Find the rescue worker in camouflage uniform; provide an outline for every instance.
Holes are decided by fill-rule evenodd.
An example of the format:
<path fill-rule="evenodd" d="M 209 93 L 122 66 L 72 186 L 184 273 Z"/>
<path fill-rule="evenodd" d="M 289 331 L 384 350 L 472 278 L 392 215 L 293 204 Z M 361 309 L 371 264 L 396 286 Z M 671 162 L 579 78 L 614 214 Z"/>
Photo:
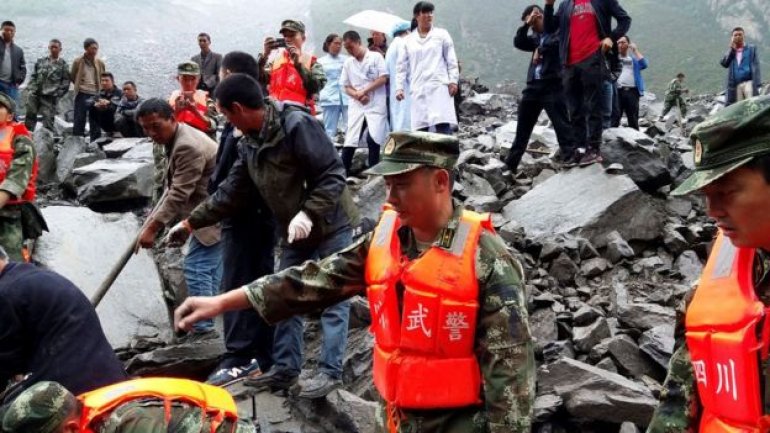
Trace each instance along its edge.
<path fill-rule="evenodd" d="M 385 176 L 388 204 L 374 232 L 362 237 L 351 246 L 319 262 L 310 261 L 257 280 L 241 288 L 213 298 L 189 298 L 174 312 L 177 329 L 188 329 L 196 321 L 236 309 L 255 308 L 270 324 L 294 315 L 307 313 L 365 292 L 369 300 L 375 342 L 373 370 L 375 384 L 382 399 L 376 420 L 378 432 L 465 433 L 529 433 L 535 389 L 535 364 L 521 267 L 491 227 L 489 216 L 466 211 L 451 200 L 454 171 L 459 154 L 459 141 L 454 137 L 424 132 L 393 132 L 384 146 L 381 161 L 367 173 Z"/>
<path fill-rule="evenodd" d="M 43 119 L 43 126 L 50 131 L 54 132 L 54 120 L 58 100 L 68 92 L 70 84 L 70 71 L 67 62 L 60 57 L 62 46 L 58 39 L 52 39 L 49 43 L 49 56 L 42 57 L 35 63 L 32 75 L 27 87 L 27 98 L 25 124 L 29 131 L 34 132 L 37 122 L 37 118 L 40 114 Z"/>
<path fill-rule="evenodd" d="M 306 39 L 304 22 L 295 20 L 284 20 L 281 25 L 280 33 L 283 37 L 283 44 L 268 36 L 264 41 L 263 52 L 258 57 L 258 61 L 260 76 L 260 82 L 268 91 L 270 97 L 277 101 L 291 101 L 305 105 L 311 110 L 311 114 L 315 114 L 315 99 L 327 81 L 323 66 L 318 62 L 316 57 L 302 51 L 302 47 Z M 281 49 L 277 56 L 268 63 L 270 56 L 277 49 Z"/>
<path fill-rule="evenodd" d="M 666 91 L 664 102 L 664 108 L 659 119 L 662 120 L 671 109 L 675 107 L 679 109 L 682 119 L 686 118 L 687 110 L 687 104 L 683 95 L 689 93 L 689 89 L 684 86 L 685 74 L 679 73 L 676 78 L 671 81 Z"/>
<path fill-rule="evenodd" d="M 22 215 L 22 207 L 24 203 L 34 201 L 37 166 L 37 159 L 35 147 L 29 133 L 24 125 L 13 121 L 15 110 L 15 103 L 11 98 L 0 92 L 0 243 L 6 250 L 11 260 L 19 262 L 29 260 L 23 253 L 24 229 Z"/>
<path fill-rule="evenodd" d="M 678 335 L 684 334 L 686 342 L 672 356 L 660 403 L 648 428 L 647 433 L 737 432 L 754 433 L 767 432 L 769 393 L 768 346 L 770 342 L 765 311 L 770 305 L 770 167 L 770 96 L 760 96 L 731 105 L 697 126 L 691 135 L 694 151 L 695 172 L 671 195 L 681 195 L 699 191 L 707 198 L 708 216 L 715 219 L 719 232 L 707 264 L 688 304 L 683 326 L 678 324 Z"/>
<path fill-rule="evenodd" d="M 163 400 L 150 397 L 135 399 L 123 403 L 87 424 L 83 420 L 83 396 L 76 397 L 56 382 L 40 382 L 21 393 L 12 403 L 0 408 L 0 433 L 76 433 L 87 430 L 96 433 L 209 433 L 255 433 L 256 429 L 251 422 L 241 419 L 235 420 L 227 419 L 211 431 L 211 424 L 216 422 L 213 414 L 209 412 L 203 413 L 202 408 L 191 403 L 179 401 L 171 401 L 170 414 L 166 413 Z"/>

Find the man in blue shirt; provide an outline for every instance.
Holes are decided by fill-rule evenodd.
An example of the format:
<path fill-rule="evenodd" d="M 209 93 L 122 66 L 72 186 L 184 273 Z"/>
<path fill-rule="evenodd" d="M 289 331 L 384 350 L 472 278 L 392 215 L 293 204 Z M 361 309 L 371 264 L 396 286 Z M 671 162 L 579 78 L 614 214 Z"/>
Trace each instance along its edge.
<path fill-rule="evenodd" d="M 732 33 L 730 49 L 725 54 L 720 62 L 723 67 L 728 69 L 728 74 L 726 82 L 726 106 L 742 100 L 747 99 L 753 96 L 758 96 L 761 83 L 760 62 L 758 54 L 758 49 L 754 44 L 745 44 L 745 30 L 741 27 L 736 27 Z"/>

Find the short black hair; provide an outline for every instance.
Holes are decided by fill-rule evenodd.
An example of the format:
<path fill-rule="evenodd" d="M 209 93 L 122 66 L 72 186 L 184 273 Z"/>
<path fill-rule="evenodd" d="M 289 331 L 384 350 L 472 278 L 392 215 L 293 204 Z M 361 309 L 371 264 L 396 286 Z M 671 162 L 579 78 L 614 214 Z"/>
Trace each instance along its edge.
<path fill-rule="evenodd" d="M 626 38 L 627 41 L 630 45 L 631 41 L 631 40 L 629 36 L 627 35 L 623 35 L 619 37 L 618 40 L 621 38 Z"/>
<path fill-rule="evenodd" d="M 90 46 L 95 44 L 98 45 L 98 42 L 93 38 L 86 38 L 83 43 L 83 45 L 84 49 L 88 49 Z"/>
<path fill-rule="evenodd" d="M 332 34 L 327 35 L 322 47 L 323 51 L 327 53 L 329 52 L 329 47 L 332 42 L 337 38 L 339 38 L 339 35 L 335 33 L 330 33 Z"/>
<path fill-rule="evenodd" d="M 259 109 L 265 106 L 264 96 L 261 87 L 257 81 L 249 75 L 241 73 L 237 73 L 229 76 L 217 85 L 215 92 L 215 97 L 219 106 L 229 111 L 236 102 L 246 107 L 252 109 Z"/>
<path fill-rule="evenodd" d="M 543 10 L 539 5 L 533 4 L 526 7 L 523 12 L 521 18 L 522 21 L 526 21 L 527 17 L 532 14 L 532 12 L 536 9 L 541 10 L 539 11 L 543 12 Z"/>
<path fill-rule="evenodd" d="M 346 31 L 343 35 L 343 41 L 347 40 L 353 42 L 360 43 L 361 41 L 361 37 L 359 33 L 353 30 L 348 30 L 350 31 Z"/>
<path fill-rule="evenodd" d="M 6 20 L 5 22 L 4 20 L 0 26 L 1 27 L 7 27 L 5 26 L 16 28 L 15 23 L 9 20 Z"/>
<path fill-rule="evenodd" d="M 49 41 L 49 44 L 55 43 L 56 44 L 61 48 L 62 44 L 60 40 L 55 38 Z"/>
<path fill-rule="evenodd" d="M 685 78 L 685 74 L 681 72 L 680 72 L 675 76 L 678 78 Z"/>
<path fill-rule="evenodd" d="M 174 111 L 170 104 L 165 100 L 158 98 L 152 98 L 143 102 L 139 107 L 135 116 L 136 120 L 148 115 L 157 114 L 164 119 L 170 119 L 174 118 Z"/>
<path fill-rule="evenodd" d="M 245 52 L 239 51 L 233 51 L 226 54 L 223 59 L 221 67 L 228 70 L 232 73 L 240 73 L 248 75 L 255 79 L 258 79 L 259 70 L 257 61 L 253 56 Z"/>
<path fill-rule="evenodd" d="M 114 75 L 110 72 L 102 72 L 100 75 L 100 77 L 106 77 L 110 78 L 110 79 L 113 83 L 115 82 L 114 77 Z"/>
<path fill-rule="evenodd" d="M 209 34 L 204 32 L 200 32 L 197 37 L 199 38 L 204 37 L 206 38 L 208 42 L 211 42 L 211 39 Z"/>
<path fill-rule="evenodd" d="M 735 27 L 732 31 L 731 34 L 737 32 L 735 31 L 739 31 L 745 33 L 745 31 L 743 27 L 737 26 L 739 27 Z"/>
<path fill-rule="evenodd" d="M 135 82 L 131 81 L 125 81 L 122 86 L 130 85 L 135 91 L 137 87 L 135 83 Z"/>
<path fill-rule="evenodd" d="M 415 16 L 423 12 L 432 12 L 435 10 L 435 6 L 431 2 L 425 1 L 420 1 L 415 4 L 415 5 L 413 9 L 413 15 Z"/>

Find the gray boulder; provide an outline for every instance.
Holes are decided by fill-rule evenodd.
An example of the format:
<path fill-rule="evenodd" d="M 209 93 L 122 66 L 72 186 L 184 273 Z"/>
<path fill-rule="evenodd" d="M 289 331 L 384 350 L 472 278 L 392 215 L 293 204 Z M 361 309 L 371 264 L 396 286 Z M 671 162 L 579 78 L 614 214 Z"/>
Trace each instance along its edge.
<path fill-rule="evenodd" d="M 616 363 L 620 368 L 622 373 L 638 378 L 644 375 L 648 375 L 654 372 L 654 365 L 643 356 L 639 348 L 632 338 L 627 335 L 620 335 L 612 337 L 608 343 L 608 352 Z"/>
<path fill-rule="evenodd" d="M 691 250 L 683 252 L 676 260 L 674 264 L 675 270 L 679 272 L 684 278 L 684 283 L 693 283 L 699 279 L 704 267 L 697 254 Z"/>
<path fill-rule="evenodd" d="M 119 138 L 121 139 L 116 139 L 110 143 L 103 146 L 102 149 L 105 153 L 108 158 L 117 158 L 122 156 L 129 151 L 139 144 L 143 142 L 148 142 L 148 139 L 144 138 Z"/>
<path fill-rule="evenodd" d="M 611 331 L 608 322 L 604 317 L 598 319 L 593 323 L 587 326 L 577 327 L 573 328 L 573 341 L 576 349 L 581 352 L 587 353 L 596 345 L 604 339 L 611 336 Z"/>
<path fill-rule="evenodd" d="M 529 320 L 532 335 L 535 341 L 535 350 L 539 353 L 547 346 L 553 343 L 558 339 L 557 316 L 552 308 L 542 308 L 535 311 L 530 315 Z"/>
<path fill-rule="evenodd" d="M 53 132 L 45 128 L 38 128 L 34 134 L 34 143 L 37 154 L 38 162 L 38 172 L 37 185 L 45 185 L 59 182 L 56 168 L 57 158 L 54 149 L 54 139 Z"/>
<path fill-rule="evenodd" d="M 491 93 L 483 93 L 481 94 L 477 94 L 463 100 L 460 106 L 460 110 L 463 114 L 470 115 L 478 115 L 501 110 L 503 107 L 503 99 L 500 95 Z"/>
<path fill-rule="evenodd" d="M 87 146 L 84 137 L 69 136 L 65 140 L 59 151 L 56 160 L 56 174 L 57 180 L 61 183 L 65 182 L 72 172 L 75 160 L 76 160 L 79 154 L 86 152 Z"/>
<path fill-rule="evenodd" d="M 73 183 L 77 193 L 77 197 L 80 202 L 89 206 L 97 203 L 114 202 L 151 198 L 154 186 L 154 167 L 152 161 L 143 160 L 115 159 L 99 160 L 88 165 L 73 170 Z"/>
<path fill-rule="evenodd" d="M 628 327 L 644 331 L 665 323 L 673 323 L 675 318 L 675 311 L 671 308 L 649 303 L 629 303 L 627 304 L 619 304 L 617 307 L 617 316 L 619 321 Z"/>
<path fill-rule="evenodd" d="M 643 133 L 630 128 L 614 128 L 604 132 L 605 139 L 610 138 L 601 145 L 601 152 L 605 161 L 610 164 L 622 164 L 629 177 L 644 191 L 653 192 L 662 187 L 671 184 L 672 180 L 667 164 L 653 145 L 653 141 Z"/>
<path fill-rule="evenodd" d="M 536 187 L 519 199 L 509 203 L 502 212 L 506 219 L 519 221 L 529 236 L 536 238 L 564 234 L 573 234 L 587 239 L 597 248 L 605 247 L 608 233 L 616 231 L 626 240 L 652 240 L 658 237 L 665 220 L 665 214 L 660 203 L 641 191 L 627 175 L 607 175 L 599 164 L 584 168 L 574 169 L 557 174 Z"/>
<path fill-rule="evenodd" d="M 539 385 L 538 389 L 539 395 L 554 394 L 562 398 L 569 413 L 579 419 L 601 421 L 619 424 L 628 421 L 641 425 L 648 424 L 658 402 L 649 389 L 620 375 L 597 368 L 575 360 L 564 358 L 554 363 L 541 367 L 538 372 Z"/>
<path fill-rule="evenodd" d="M 360 188 L 354 196 L 354 199 L 362 218 L 369 218 L 377 222 L 382 211 L 382 207 L 386 200 L 386 193 L 384 177 L 380 176 L 375 176 L 369 178 Z"/>
<path fill-rule="evenodd" d="M 639 347 L 642 352 L 646 353 L 649 357 L 657 362 L 662 368 L 667 368 L 675 347 L 674 328 L 672 323 L 661 324 L 650 329 L 644 332 L 639 339 Z"/>
<path fill-rule="evenodd" d="M 89 297 L 93 294 L 126 248 L 132 243 L 140 228 L 140 220 L 132 214 L 100 214 L 83 207 L 52 206 L 41 209 L 50 229 L 38 240 L 34 256 L 42 265 L 61 274 L 70 280 Z M 97 312 L 109 342 L 114 348 L 127 347 L 135 336 L 159 336 L 170 339 L 171 326 L 156 265 L 145 249 L 138 254 L 132 257 L 98 307 Z"/>

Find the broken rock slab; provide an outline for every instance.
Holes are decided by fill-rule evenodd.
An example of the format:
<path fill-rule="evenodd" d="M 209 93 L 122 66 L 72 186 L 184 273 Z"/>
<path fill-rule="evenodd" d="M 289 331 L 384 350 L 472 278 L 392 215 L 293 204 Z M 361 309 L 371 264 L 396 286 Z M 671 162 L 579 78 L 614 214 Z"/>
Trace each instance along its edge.
<path fill-rule="evenodd" d="M 572 359 L 563 358 L 556 362 L 542 367 L 538 371 L 539 384 L 538 389 L 540 395 L 555 394 L 562 398 L 567 409 L 571 415 L 579 419 L 601 421 L 619 424 L 628 421 L 640 425 L 647 425 L 658 402 L 647 387 L 632 381 L 618 374 L 612 373 Z"/>
<path fill-rule="evenodd" d="M 139 219 L 134 214 L 100 214 L 83 207 L 59 206 L 49 206 L 41 210 L 50 230 L 38 239 L 34 256 L 45 267 L 59 273 L 73 282 L 88 297 L 92 296 L 126 248 L 133 242 L 141 226 Z M 156 265 L 145 249 L 132 257 L 98 307 L 97 312 L 109 342 L 115 349 L 128 346 L 134 337 L 158 335 L 167 340 L 171 337 L 171 326 Z"/>
<path fill-rule="evenodd" d="M 56 158 L 56 176 L 59 182 L 61 183 L 65 182 L 70 174 L 72 173 L 74 164 L 79 154 L 86 152 L 87 146 L 84 137 L 71 136 L 67 137 L 62 145 Z"/>
<path fill-rule="evenodd" d="M 102 148 L 108 158 L 116 158 L 120 157 L 141 143 L 148 142 L 148 138 L 119 138 L 121 139 L 116 139 L 108 144 L 104 145 Z"/>
<path fill-rule="evenodd" d="M 148 199 L 152 197 L 154 182 L 154 169 L 152 161 L 146 160 L 114 159 L 107 159 L 94 162 L 90 164 L 73 170 L 73 183 L 77 193 L 77 197 L 80 202 L 88 206 L 99 203 L 128 201 Z"/>
<path fill-rule="evenodd" d="M 659 238 L 665 219 L 662 202 L 643 193 L 627 175 L 608 175 L 598 163 L 584 168 L 577 168 L 556 174 L 520 198 L 509 203 L 503 210 L 504 217 L 509 220 L 515 220 L 521 224 L 529 236 L 536 239 L 563 234 L 571 234 L 586 238 L 597 248 L 605 247 L 608 233 L 616 231 L 627 241 L 639 240 L 648 241 Z"/>

